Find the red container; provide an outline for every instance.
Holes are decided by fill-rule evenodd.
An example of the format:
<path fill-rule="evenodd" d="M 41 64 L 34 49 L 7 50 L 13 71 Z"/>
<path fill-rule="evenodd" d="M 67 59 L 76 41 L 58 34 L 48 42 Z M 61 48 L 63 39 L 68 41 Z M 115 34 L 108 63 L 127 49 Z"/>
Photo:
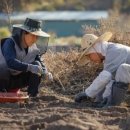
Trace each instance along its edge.
<path fill-rule="evenodd" d="M 16 93 L 12 92 L 0 92 L 0 103 L 4 103 L 8 102 L 13 103 L 18 102 L 22 102 L 26 101 L 29 97 L 29 96 L 23 93 L 18 93 L 14 92 Z"/>

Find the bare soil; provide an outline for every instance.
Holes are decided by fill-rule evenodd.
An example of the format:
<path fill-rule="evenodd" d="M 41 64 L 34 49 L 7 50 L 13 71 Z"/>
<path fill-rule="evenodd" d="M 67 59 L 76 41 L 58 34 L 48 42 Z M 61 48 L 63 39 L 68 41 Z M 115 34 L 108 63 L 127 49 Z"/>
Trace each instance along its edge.
<path fill-rule="evenodd" d="M 84 102 L 80 104 L 74 102 L 74 98 L 76 94 L 82 91 L 91 84 L 92 80 L 96 77 L 103 67 L 91 64 L 81 67 L 77 66 L 76 63 L 78 53 L 74 52 L 69 53 L 49 54 L 45 56 L 46 65 L 48 66 L 49 71 L 51 71 L 54 77 L 54 82 L 47 82 L 43 81 L 40 86 L 40 92 L 37 98 L 30 99 L 24 103 L 8 103 L 0 104 L 0 130 L 130 130 L 130 96 L 128 92 L 125 102 L 120 106 L 111 107 L 107 108 L 95 108 L 91 107 L 91 102 Z"/>

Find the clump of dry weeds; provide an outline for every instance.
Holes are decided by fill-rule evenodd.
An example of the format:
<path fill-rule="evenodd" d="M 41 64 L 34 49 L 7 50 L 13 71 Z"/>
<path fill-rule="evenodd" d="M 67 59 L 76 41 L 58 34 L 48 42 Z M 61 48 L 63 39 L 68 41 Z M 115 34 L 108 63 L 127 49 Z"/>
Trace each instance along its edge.
<path fill-rule="evenodd" d="M 126 15 L 122 15 L 118 13 L 114 13 L 112 12 L 110 17 L 107 19 L 101 19 L 98 21 L 99 25 L 98 27 L 94 27 L 85 25 L 83 25 L 83 29 L 84 33 L 92 33 L 97 35 L 98 36 L 99 36 L 105 32 L 107 31 L 111 31 L 113 34 L 113 35 L 110 41 L 112 41 L 116 43 L 118 42 L 119 43 L 127 45 L 130 45 L 130 23 L 129 25 L 130 21 L 130 17 Z"/>
<path fill-rule="evenodd" d="M 54 78 L 54 81 L 51 83 L 47 83 L 46 85 L 54 90 L 63 94 L 67 94 L 68 95 L 77 93 L 84 90 L 86 88 L 87 88 L 98 73 L 102 67 L 102 66 L 97 65 L 90 63 L 84 66 L 78 66 L 76 63 L 78 58 L 79 52 L 75 50 L 73 50 L 69 52 L 64 52 L 58 53 L 48 52 L 44 57 L 45 63 L 49 71 L 53 74 Z"/>

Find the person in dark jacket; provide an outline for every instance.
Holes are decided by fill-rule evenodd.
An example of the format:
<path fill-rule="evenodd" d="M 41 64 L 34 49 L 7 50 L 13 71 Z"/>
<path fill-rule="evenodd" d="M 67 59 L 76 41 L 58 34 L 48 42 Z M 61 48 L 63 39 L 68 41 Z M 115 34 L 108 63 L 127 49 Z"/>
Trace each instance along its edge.
<path fill-rule="evenodd" d="M 40 50 L 38 49 L 36 44 L 35 44 L 38 39 L 38 37 L 43 37 L 50 38 L 49 34 L 46 33 L 41 30 L 42 22 L 43 21 L 27 18 L 26 19 L 23 25 L 13 25 L 13 29 L 18 29 L 20 30 L 11 37 L 1 40 L 0 53 L 1 60 L 0 63 L 0 91 L 8 92 L 13 89 L 19 89 L 25 87 L 27 87 L 27 91 L 29 96 L 32 97 L 36 97 L 38 93 L 38 90 L 41 79 L 41 77 L 52 79 L 52 73 L 48 72 L 44 64 L 41 62 L 40 57 Z"/>

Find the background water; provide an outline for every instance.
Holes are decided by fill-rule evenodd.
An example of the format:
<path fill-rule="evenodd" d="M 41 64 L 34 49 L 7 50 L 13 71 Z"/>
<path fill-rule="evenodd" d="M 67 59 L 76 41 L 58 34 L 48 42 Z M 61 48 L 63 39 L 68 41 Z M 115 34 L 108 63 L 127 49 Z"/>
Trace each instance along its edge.
<path fill-rule="evenodd" d="M 75 36 L 80 36 L 84 33 L 83 32 L 82 26 L 85 25 L 89 25 L 93 27 L 94 26 L 98 26 L 98 20 L 102 18 L 108 18 L 108 12 L 106 11 L 51 11 L 38 11 L 36 12 L 32 12 L 22 13 L 24 12 L 18 13 L 16 12 L 11 15 L 12 24 L 19 23 L 23 23 L 23 22 L 27 17 L 36 19 L 40 19 L 44 21 L 43 28 L 44 31 L 56 33 L 54 34 L 58 37 Z M 5 26 L 7 25 L 8 17 L 4 14 L 0 14 L 0 26 Z"/>
<path fill-rule="evenodd" d="M 83 32 L 83 30 L 82 26 L 85 25 L 98 26 L 98 21 L 96 20 L 88 20 L 84 21 L 46 21 L 44 25 L 43 30 L 47 31 L 48 32 L 53 32 L 55 33 L 57 37 L 62 37 L 74 35 L 75 36 L 82 36 Z"/>

